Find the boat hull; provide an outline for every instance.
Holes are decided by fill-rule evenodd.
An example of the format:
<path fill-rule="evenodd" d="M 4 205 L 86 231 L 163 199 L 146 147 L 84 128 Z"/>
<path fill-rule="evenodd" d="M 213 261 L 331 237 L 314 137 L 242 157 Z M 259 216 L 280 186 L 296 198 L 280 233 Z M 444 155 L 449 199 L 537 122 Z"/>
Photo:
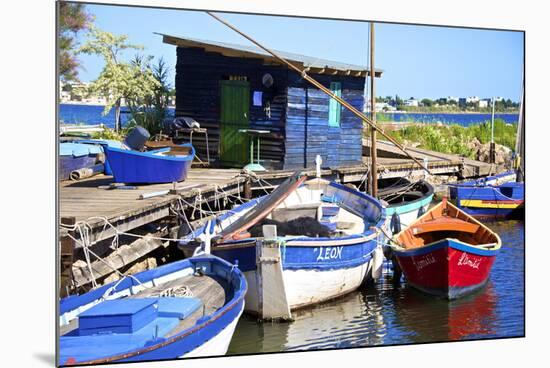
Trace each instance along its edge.
<path fill-rule="evenodd" d="M 126 183 L 148 183 L 146 184 L 177 182 L 185 180 L 191 167 L 195 152 L 192 146 L 188 145 L 181 146 L 189 146 L 191 150 L 189 154 L 183 157 L 172 157 L 159 154 L 170 150 L 170 148 L 165 148 L 149 152 L 139 152 L 108 147 L 105 147 L 105 151 L 115 182 Z"/>
<path fill-rule="evenodd" d="M 487 250 L 476 248 L 452 239 L 445 239 L 421 248 L 400 251 L 394 249 L 394 253 L 408 284 L 426 293 L 449 299 L 455 299 L 474 292 L 486 284 L 497 253 L 497 250 Z"/>
<path fill-rule="evenodd" d="M 113 346 L 92 346 L 80 343 L 77 336 L 69 334 L 60 338 L 60 350 L 59 363 L 63 365 L 86 364 L 99 364 L 115 362 L 128 362 L 173 359 L 181 357 L 188 357 L 222 355 L 226 353 L 238 320 L 243 313 L 247 286 L 243 273 L 234 266 L 216 257 L 210 256 L 201 256 L 172 263 L 134 275 L 135 279 L 129 278 L 106 285 L 82 295 L 63 299 L 60 305 L 60 322 L 64 325 L 81 313 L 102 301 L 102 296 L 112 288 L 114 297 L 121 298 L 148 287 L 160 284 L 194 272 L 196 267 L 210 269 L 213 274 L 226 280 L 230 286 L 230 298 L 223 307 L 197 320 L 196 324 L 173 335 L 146 342 L 144 346 L 129 350 L 127 343 L 137 336 L 119 336 L 124 339 L 122 346 L 127 346 L 119 351 L 115 339 Z M 106 355 L 105 350 L 113 352 Z"/>
<path fill-rule="evenodd" d="M 292 245 L 292 241 L 288 241 L 286 245 L 280 247 L 280 256 L 282 263 L 282 273 L 286 299 L 291 310 L 314 305 L 340 296 L 355 290 L 369 278 L 380 239 L 366 239 L 359 237 L 349 239 L 305 240 L 295 240 L 303 245 Z M 259 287 L 261 283 L 257 269 L 257 243 L 248 243 L 248 245 L 236 245 L 232 247 L 214 247 L 211 253 L 231 263 L 236 263 L 244 273 L 248 284 L 248 291 L 245 298 L 245 312 L 253 314 L 261 314 L 259 296 L 261 292 Z"/>
<path fill-rule="evenodd" d="M 59 166 L 58 170 L 59 174 L 59 180 L 66 180 L 70 179 L 70 175 L 74 170 L 78 170 L 84 168 L 92 168 L 96 165 L 97 159 L 97 155 L 87 155 L 78 157 L 70 156 L 59 156 Z"/>
<path fill-rule="evenodd" d="M 457 207 L 473 217 L 481 219 L 518 218 L 522 218 L 524 213 L 524 188 L 523 183 L 508 183 L 497 186 L 484 186 L 480 187 L 467 185 L 450 186 L 450 199 L 456 203 Z M 504 193 L 510 194 L 506 196 Z"/>
<path fill-rule="evenodd" d="M 406 228 L 420 216 L 427 211 L 429 206 L 433 199 L 433 193 L 425 198 L 419 201 L 408 204 L 392 206 L 386 207 L 386 215 L 390 218 L 396 213 L 400 222 L 400 229 Z M 393 235 L 400 231 L 398 231 L 390 225 L 390 230 Z"/>

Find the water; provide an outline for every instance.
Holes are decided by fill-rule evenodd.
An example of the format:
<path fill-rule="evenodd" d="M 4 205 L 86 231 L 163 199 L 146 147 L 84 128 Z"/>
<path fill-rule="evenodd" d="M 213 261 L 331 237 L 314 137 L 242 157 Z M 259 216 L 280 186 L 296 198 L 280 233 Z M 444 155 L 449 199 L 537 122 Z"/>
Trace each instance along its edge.
<path fill-rule="evenodd" d="M 114 128 L 115 114 L 112 108 L 107 115 L 103 116 L 104 106 L 94 105 L 64 104 L 59 104 L 59 120 L 66 124 L 83 124 L 90 125 L 103 124 L 110 128 Z M 124 107 L 122 108 L 121 121 L 123 126 L 131 117 Z M 173 116 L 175 111 L 173 107 L 167 109 L 168 116 Z"/>
<path fill-rule="evenodd" d="M 71 124 L 81 123 L 92 125 L 102 123 L 109 127 L 114 127 L 114 108 L 106 116 L 102 116 L 103 106 L 69 104 L 60 104 L 60 118 L 64 123 Z M 384 115 L 388 116 L 393 121 L 410 121 L 430 123 L 441 122 L 451 124 L 457 124 L 465 126 L 491 120 L 491 114 L 447 114 L 425 113 L 401 113 L 393 114 L 389 113 Z M 507 123 L 514 123 L 518 121 L 518 114 L 495 114 L 495 118 L 503 119 Z M 129 120 L 129 114 L 122 114 L 121 118 L 123 125 Z M 173 116 L 175 108 L 168 108 L 168 113 Z"/>
<path fill-rule="evenodd" d="M 294 312 L 295 321 L 288 323 L 258 323 L 251 317 L 243 316 L 239 322 L 227 354 L 238 354 L 371 346 L 414 343 L 524 336 L 524 223 L 520 221 L 490 222 L 489 226 L 502 237 L 503 246 L 495 261 L 489 281 L 485 288 L 473 295 L 454 301 L 449 301 L 429 296 L 408 287 L 403 283 L 394 286 L 388 274 L 375 286 L 370 286 L 341 298 L 310 309 Z"/>

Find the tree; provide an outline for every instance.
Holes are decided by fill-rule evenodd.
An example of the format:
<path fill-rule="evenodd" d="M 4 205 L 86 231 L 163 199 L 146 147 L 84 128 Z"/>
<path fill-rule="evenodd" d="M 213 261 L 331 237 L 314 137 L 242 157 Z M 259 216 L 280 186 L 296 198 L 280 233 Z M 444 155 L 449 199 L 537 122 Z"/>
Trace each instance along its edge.
<path fill-rule="evenodd" d="M 433 105 L 433 101 L 431 99 L 425 98 L 421 100 L 422 105 L 429 107 L 431 107 Z"/>
<path fill-rule="evenodd" d="M 162 123 L 166 115 L 166 110 L 170 95 L 170 86 L 168 80 L 168 68 L 166 63 L 163 58 L 160 58 L 155 65 L 151 66 L 152 56 L 144 57 L 140 55 L 136 55 L 132 61 L 131 64 L 140 70 L 145 71 L 150 71 L 157 82 L 152 90 L 152 94 L 144 96 L 127 96 L 126 101 L 131 113 L 132 117 L 138 125 L 144 126 L 151 134 L 159 133 L 162 128 Z"/>
<path fill-rule="evenodd" d="M 80 64 L 77 58 L 77 48 L 76 37 L 79 31 L 85 30 L 89 28 L 93 19 L 91 15 L 85 11 L 85 5 L 76 3 L 59 2 L 59 62 L 59 75 L 61 80 L 65 82 L 78 80 L 77 76 Z"/>
<path fill-rule="evenodd" d="M 120 132 L 120 111 L 123 98 L 129 101 L 143 101 L 149 96 L 153 96 L 155 88 L 158 88 L 159 83 L 154 77 L 152 72 L 149 68 L 133 63 L 127 63 L 119 60 L 120 52 L 127 49 L 142 49 L 142 46 L 127 43 L 127 36 L 123 35 L 117 36 L 111 33 L 100 30 L 92 26 L 89 31 L 90 39 L 81 47 L 80 51 L 87 54 L 94 54 L 103 57 L 105 65 L 98 78 L 91 83 L 88 89 L 88 93 L 97 93 L 105 97 L 107 101 L 103 114 L 107 114 L 114 106 L 115 110 L 115 130 Z"/>

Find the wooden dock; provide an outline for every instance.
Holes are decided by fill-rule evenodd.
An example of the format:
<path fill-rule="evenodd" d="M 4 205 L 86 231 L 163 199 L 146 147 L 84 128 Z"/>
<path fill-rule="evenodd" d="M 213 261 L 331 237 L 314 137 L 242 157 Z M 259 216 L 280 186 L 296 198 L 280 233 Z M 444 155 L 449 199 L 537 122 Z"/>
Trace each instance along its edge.
<path fill-rule="evenodd" d="M 108 275 L 115 269 L 121 269 L 135 262 L 158 248 L 168 246 L 169 242 L 160 238 L 176 238 L 177 232 L 175 208 L 181 205 L 188 214 L 196 207 L 214 206 L 215 202 L 233 196 L 249 198 L 265 194 L 293 174 L 294 170 L 281 170 L 250 174 L 245 174 L 238 169 L 193 168 L 184 182 L 173 184 L 140 185 L 132 189 L 106 189 L 113 181 L 111 176 L 100 175 L 77 182 L 64 181 L 59 184 L 60 255 L 62 262 L 62 286 L 71 281 L 78 285 L 84 285 Z M 487 175 L 491 170 L 491 165 L 471 160 L 465 160 L 453 155 L 442 154 L 414 148 L 409 151 L 426 163 L 433 174 L 454 175 L 465 177 Z M 410 159 L 402 157 L 388 142 L 379 141 L 378 173 L 381 178 L 402 176 L 421 177 L 425 174 L 424 170 Z M 359 165 L 321 169 L 321 177 L 339 182 L 357 184 L 367 180 L 369 167 L 368 157 L 364 157 L 364 163 Z M 94 259 L 90 268 L 82 265 L 74 267 L 73 262 L 82 256 L 75 256 L 82 247 L 80 233 L 61 225 L 70 225 L 76 222 L 85 223 L 87 231 L 86 239 L 88 247 L 106 260 Z M 134 233 L 140 236 L 125 239 L 123 246 L 113 251 L 111 240 L 114 236 L 122 233 Z M 196 217 L 189 216 L 189 221 L 205 221 L 198 213 Z M 300 171 L 308 175 L 316 175 L 314 168 Z M 71 241 L 69 234 L 78 241 Z"/>
<path fill-rule="evenodd" d="M 441 153 L 419 148 L 406 147 L 407 151 L 414 157 L 421 161 L 427 160 L 430 170 L 434 167 L 433 174 L 445 174 L 453 172 L 465 178 L 483 176 L 494 174 L 495 170 L 494 165 L 484 162 L 478 161 L 452 154 Z M 381 140 L 377 140 L 377 145 L 378 163 L 380 164 L 379 171 L 384 169 L 385 166 L 394 166 L 401 163 L 405 165 L 413 163 L 404 153 L 388 141 Z M 363 153 L 364 159 L 370 155 L 370 141 L 367 139 L 363 139 Z M 412 170 L 415 167 L 411 166 Z M 418 165 L 413 166 L 418 167 Z"/>
<path fill-rule="evenodd" d="M 239 187 L 245 183 L 246 177 L 240 176 L 240 169 L 205 169 L 193 168 L 185 182 L 179 183 L 175 188 L 173 184 L 159 184 L 138 186 L 137 189 L 101 189 L 97 187 L 110 185 L 113 177 L 101 175 L 78 182 L 61 182 L 59 190 L 59 212 L 62 225 L 65 219 L 71 218 L 77 221 L 86 221 L 91 230 L 90 239 L 92 243 L 111 237 L 115 234 L 115 230 L 109 227 L 105 228 L 105 219 L 115 226 L 119 231 L 124 232 L 169 216 L 170 212 L 170 206 L 180 198 L 191 198 L 200 194 L 207 199 L 219 193 L 236 194 L 244 189 Z M 167 194 L 141 200 L 140 196 L 168 190 Z"/>

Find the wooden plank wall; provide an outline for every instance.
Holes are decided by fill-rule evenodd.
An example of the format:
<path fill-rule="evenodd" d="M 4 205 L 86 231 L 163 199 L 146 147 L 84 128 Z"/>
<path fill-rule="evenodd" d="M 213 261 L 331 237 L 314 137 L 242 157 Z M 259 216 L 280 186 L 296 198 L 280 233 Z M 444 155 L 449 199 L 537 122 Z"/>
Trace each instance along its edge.
<path fill-rule="evenodd" d="M 342 109 L 340 127 L 329 127 L 328 123 L 329 107 L 329 97 L 318 89 L 312 88 L 299 78 L 290 75 L 291 80 L 288 90 L 287 123 L 286 128 L 286 150 L 284 160 L 284 169 L 291 169 L 315 166 L 315 155 L 321 155 L 324 167 L 334 167 L 338 166 L 360 164 L 362 159 L 362 121 L 346 109 Z M 361 111 L 363 107 L 363 94 L 364 78 L 316 75 L 313 77 L 328 88 L 331 82 L 342 82 L 342 98 Z"/>
<path fill-rule="evenodd" d="M 208 129 L 210 153 L 211 159 L 219 160 L 220 110 L 220 88 L 219 81 L 226 79 L 231 75 L 246 76 L 250 84 L 250 108 L 249 112 L 250 128 L 267 129 L 273 133 L 269 136 L 261 139 L 261 158 L 282 166 L 284 151 L 284 128 L 286 108 L 286 86 L 288 70 L 279 66 L 265 65 L 261 59 L 246 59 L 227 57 L 217 53 L 207 52 L 199 48 L 178 47 L 175 82 L 176 90 L 176 116 L 190 116 L 196 119 L 203 127 Z M 193 142 L 200 156 L 207 152 L 203 136 L 195 135 Z M 253 91 L 263 91 L 263 106 L 253 106 Z M 274 84 L 269 88 L 263 87 L 262 78 L 265 73 L 270 73 L 274 79 Z M 265 109 L 269 102 L 270 115 Z"/>

